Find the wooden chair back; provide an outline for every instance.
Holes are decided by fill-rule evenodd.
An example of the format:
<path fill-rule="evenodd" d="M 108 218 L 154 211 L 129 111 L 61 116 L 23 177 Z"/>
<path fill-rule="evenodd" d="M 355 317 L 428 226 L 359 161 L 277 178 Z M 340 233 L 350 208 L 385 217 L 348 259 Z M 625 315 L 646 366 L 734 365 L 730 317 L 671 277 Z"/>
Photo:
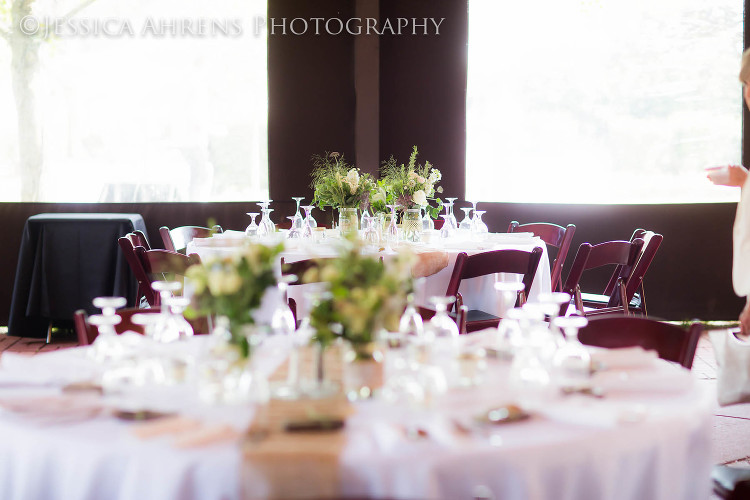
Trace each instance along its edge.
<path fill-rule="evenodd" d="M 548 223 L 535 223 L 521 224 L 516 221 L 512 221 L 509 226 L 507 231 L 508 233 L 521 232 L 530 232 L 544 241 L 548 247 L 553 247 L 557 249 L 556 255 L 551 265 L 551 287 L 553 291 L 560 291 L 562 286 L 562 272 L 572 241 L 576 228 L 574 224 L 569 224 L 565 227 L 556 224 Z"/>
<path fill-rule="evenodd" d="M 446 296 L 456 296 L 456 308 L 463 306 L 463 298 L 459 290 L 462 280 L 499 273 L 509 273 L 522 275 L 522 281 L 525 287 L 519 294 L 519 300 L 521 304 L 525 302 L 536 274 L 543 250 L 540 246 L 529 251 L 510 249 L 497 250 L 479 253 L 470 256 L 465 252 L 459 253 L 446 292 Z M 479 310 L 469 310 L 466 315 L 466 331 L 470 332 L 498 325 L 500 318 Z"/>
<path fill-rule="evenodd" d="M 655 350 L 660 358 L 678 363 L 689 370 L 692 366 L 698 341 L 703 330 L 702 324 L 698 322 L 693 323 L 687 331 L 679 326 L 642 317 L 621 315 L 621 316 L 596 317 L 589 319 L 588 325 L 579 331 L 579 339 L 583 344 L 608 348 L 618 348 L 640 346 L 648 350 Z"/>
<path fill-rule="evenodd" d="M 183 226 L 171 229 L 166 226 L 160 227 L 159 231 L 165 249 L 173 252 L 184 253 L 189 242 L 196 238 L 204 238 L 209 237 L 216 233 L 223 233 L 223 228 L 217 224 L 210 228 L 198 226 Z"/>
<path fill-rule="evenodd" d="M 636 238 L 632 241 L 615 240 L 601 243 L 593 246 L 589 243 L 581 244 L 572 263 L 571 269 L 563 287 L 563 292 L 570 294 L 579 313 L 584 314 L 584 308 L 581 295 L 580 280 L 585 271 L 609 265 L 614 266 L 616 271 L 616 291 L 620 296 L 620 304 L 609 303 L 609 308 L 616 308 L 627 315 L 628 311 L 628 301 L 624 300 L 626 296 L 626 284 L 643 246 L 643 239 Z M 564 303 L 561 307 L 560 315 L 565 315 L 568 305 Z"/>
<path fill-rule="evenodd" d="M 152 281 L 175 280 L 184 277 L 187 270 L 191 265 L 200 264 L 200 257 L 196 254 L 187 256 L 179 253 L 160 249 L 146 250 L 142 247 L 135 247 L 134 251 L 138 262 L 142 271 L 138 271 L 141 276 L 145 273 L 146 279 L 146 287 L 144 295 L 150 306 L 155 306 L 160 305 L 160 296 L 151 286 Z"/>

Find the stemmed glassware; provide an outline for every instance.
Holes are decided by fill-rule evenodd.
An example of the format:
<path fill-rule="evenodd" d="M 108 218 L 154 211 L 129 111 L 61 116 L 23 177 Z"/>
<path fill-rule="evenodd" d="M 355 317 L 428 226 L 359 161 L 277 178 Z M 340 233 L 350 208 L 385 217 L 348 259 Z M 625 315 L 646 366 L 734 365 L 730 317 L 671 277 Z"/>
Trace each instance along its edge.
<path fill-rule="evenodd" d="M 276 397 L 285 398 L 289 398 L 296 397 L 299 391 L 298 384 L 298 355 L 295 337 L 296 324 L 294 315 L 288 305 L 287 296 L 288 284 L 297 280 L 297 277 L 293 275 L 287 275 L 281 277 L 277 284 L 278 296 L 277 305 L 273 312 L 271 319 L 271 334 L 275 336 L 279 335 L 284 336 L 284 340 L 288 343 L 289 352 L 287 378 L 285 381 L 272 387 L 272 392 Z"/>
<path fill-rule="evenodd" d="M 472 228 L 472 218 L 469 213 L 474 209 L 471 207 L 462 207 L 461 210 L 464 211 L 464 219 L 460 222 L 459 226 L 459 230 L 463 231 L 470 232 Z"/>
<path fill-rule="evenodd" d="M 311 230 L 317 228 L 317 223 L 313 216 L 311 212 L 314 207 L 314 205 L 308 205 L 302 207 L 305 211 L 306 213 L 304 222 L 308 225 L 310 226 Z"/>
<path fill-rule="evenodd" d="M 262 208 L 262 217 L 259 226 L 257 234 L 259 236 L 268 236 L 272 235 L 275 231 L 275 226 L 270 217 L 270 213 L 275 209 L 266 208 Z"/>
<path fill-rule="evenodd" d="M 588 320 L 582 316 L 571 315 L 566 317 L 558 317 L 553 320 L 554 325 L 564 332 L 566 341 L 556 352 L 553 358 L 553 365 L 556 375 L 556 380 L 562 389 L 579 390 L 589 387 L 591 374 L 591 358 L 589 353 L 578 338 L 578 330 L 588 324 Z"/>
<path fill-rule="evenodd" d="M 364 217 L 365 227 L 362 237 L 366 248 L 377 251 L 379 243 L 379 236 L 377 230 L 375 226 L 375 222 L 376 218 L 368 215 L 369 216 Z"/>
<path fill-rule="evenodd" d="M 482 240 L 486 237 L 489 231 L 488 226 L 483 222 L 482 217 L 486 211 L 480 210 L 474 210 L 473 227 L 473 233 L 477 239 Z"/>
<path fill-rule="evenodd" d="M 361 208 L 360 224 L 360 228 L 364 228 L 366 225 L 366 218 L 370 216 L 369 209 L 368 211 L 368 206 L 363 204 Z"/>
<path fill-rule="evenodd" d="M 434 223 L 427 209 L 424 208 L 420 209 L 424 211 L 424 215 L 422 217 L 422 230 L 425 231 L 430 231 L 434 230 Z"/>
<path fill-rule="evenodd" d="M 156 281 L 151 284 L 152 288 L 160 294 L 161 313 L 159 315 L 159 319 L 154 323 L 152 333 L 154 341 L 167 343 L 179 339 L 180 333 L 175 323 L 172 318 L 172 313 L 169 305 L 172 294 L 182 288 L 182 283 L 175 281 Z"/>
<path fill-rule="evenodd" d="M 303 231 L 302 227 L 297 227 L 297 222 L 303 220 L 301 216 L 299 218 L 295 215 L 296 216 L 289 216 L 286 218 L 290 219 L 291 223 L 290 229 L 287 235 L 287 239 L 298 239 L 303 237 L 302 233 Z"/>
<path fill-rule="evenodd" d="M 311 239 L 313 236 L 313 228 L 316 227 L 315 222 L 311 214 L 311 212 L 314 207 L 311 205 L 307 205 L 302 207 L 305 212 L 304 224 L 302 230 L 302 238 L 307 239 Z"/>
<path fill-rule="evenodd" d="M 245 231 L 246 236 L 251 237 L 256 236 L 258 231 L 259 227 L 256 222 L 256 217 L 260 214 L 256 212 L 249 212 L 246 214 L 252 218 L 251 223 L 247 227 Z"/>
<path fill-rule="evenodd" d="M 296 201 L 296 210 L 295 215 L 291 218 L 292 222 L 291 229 L 296 229 L 300 230 L 303 226 L 304 220 L 300 212 L 300 205 L 302 200 L 304 200 L 304 197 L 292 197 L 292 199 Z"/>
<path fill-rule="evenodd" d="M 449 197 L 445 199 L 448 201 L 449 205 L 449 212 L 448 210 L 449 218 L 450 222 L 453 229 L 456 230 L 458 229 L 458 223 L 455 217 L 453 209 L 455 201 L 459 198 L 453 197 Z"/>
<path fill-rule="evenodd" d="M 385 237 L 386 245 L 385 254 L 391 254 L 395 253 L 392 247 L 398 243 L 398 229 L 396 221 L 396 209 L 399 205 L 386 205 L 391 211 L 390 218 L 391 216 L 390 222 L 386 230 Z"/>
<path fill-rule="evenodd" d="M 183 313 L 190 303 L 189 297 L 177 296 L 167 298 L 167 304 L 171 312 L 171 319 L 175 327 L 178 340 L 183 340 L 194 335 L 194 330 L 190 323 L 184 318 Z"/>
<path fill-rule="evenodd" d="M 115 325 L 120 324 L 121 318 L 116 313 L 116 309 L 125 306 L 127 301 L 124 297 L 96 297 L 93 301 L 93 305 L 98 308 L 102 309 L 101 314 L 89 316 L 89 322 L 97 327 L 99 334 L 95 340 L 92 355 L 97 361 L 102 361 L 111 356 L 116 355 L 119 351 L 116 336 Z"/>
<path fill-rule="evenodd" d="M 452 237 L 455 233 L 455 228 L 451 225 L 450 220 L 451 215 L 450 210 L 451 204 L 448 202 L 443 202 L 446 213 L 440 215 L 444 220 L 443 226 L 440 231 L 440 235 L 441 239 L 446 239 Z"/>

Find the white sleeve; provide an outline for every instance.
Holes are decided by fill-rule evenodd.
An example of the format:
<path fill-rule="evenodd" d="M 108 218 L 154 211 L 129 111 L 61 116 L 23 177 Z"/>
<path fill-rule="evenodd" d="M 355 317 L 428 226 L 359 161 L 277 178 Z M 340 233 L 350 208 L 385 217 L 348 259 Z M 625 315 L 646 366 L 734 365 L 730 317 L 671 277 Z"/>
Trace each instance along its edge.
<path fill-rule="evenodd" d="M 733 229 L 733 256 L 732 277 L 735 293 L 739 296 L 744 297 L 750 294 L 750 177 L 749 175 L 742 188 L 741 198 L 738 204 Z"/>

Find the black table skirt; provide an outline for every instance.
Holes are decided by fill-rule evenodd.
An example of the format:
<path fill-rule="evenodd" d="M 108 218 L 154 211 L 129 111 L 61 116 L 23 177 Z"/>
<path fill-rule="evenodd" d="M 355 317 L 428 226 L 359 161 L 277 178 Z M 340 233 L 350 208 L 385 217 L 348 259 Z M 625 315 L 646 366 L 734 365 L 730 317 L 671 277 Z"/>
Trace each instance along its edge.
<path fill-rule="evenodd" d="M 122 296 L 127 298 L 129 307 L 134 305 L 137 291 L 137 284 L 118 245 L 118 238 L 134 230 L 147 231 L 141 214 L 89 213 L 35 214 L 26 221 L 20 249 L 9 318 L 9 334 L 16 336 L 43 338 L 50 322 L 71 321 L 75 310 L 83 309 L 92 314 L 99 312 L 92 304 L 93 298 L 100 296 Z"/>

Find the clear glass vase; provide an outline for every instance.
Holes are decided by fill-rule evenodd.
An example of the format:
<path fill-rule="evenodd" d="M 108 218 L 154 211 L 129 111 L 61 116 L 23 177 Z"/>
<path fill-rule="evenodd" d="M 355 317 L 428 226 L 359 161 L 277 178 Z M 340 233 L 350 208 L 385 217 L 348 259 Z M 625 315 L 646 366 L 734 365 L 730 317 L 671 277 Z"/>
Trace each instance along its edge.
<path fill-rule="evenodd" d="M 351 232 L 356 232 L 359 228 L 359 219 L 357 211 L 357 208 L 342 208 L 339 209 L 339 216 L 338 223 L 341 234 L 345 234 Z"/>
<path fill-rule="evenodd" d="M 420 242 L 422 237 L 422 226 L 423 226 L 420 209 L 416 208 L 412 209 L 407 209 L 404 213 L 402 223 L 402 229 L 405 240 L 411 242 Z"/>
<path fill-rule="evenodd" d="M 344 356 L 343 378 L 345 394 L 350 401 L 366 399 L 370 398 L 384 386 L 384 354 L 375 342 L 363 344 L 352 344 Z"/>

